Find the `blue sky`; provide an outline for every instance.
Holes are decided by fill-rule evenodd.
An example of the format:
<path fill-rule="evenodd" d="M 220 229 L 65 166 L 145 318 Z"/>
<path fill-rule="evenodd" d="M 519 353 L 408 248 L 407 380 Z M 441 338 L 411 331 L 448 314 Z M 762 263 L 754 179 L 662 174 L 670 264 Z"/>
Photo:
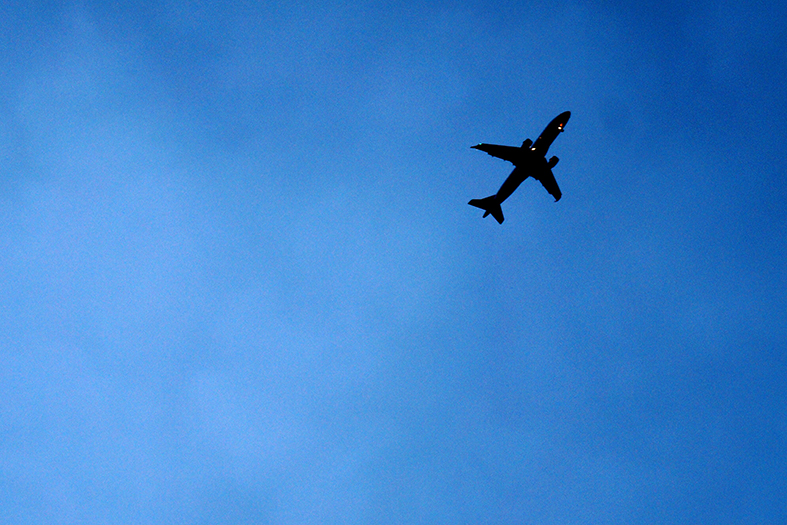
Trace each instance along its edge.
<path fill-rule="evenodd" d="M 639 5 L 610 2 L 462 3 L 340 2 L 264 3 L 146 2 L 134 6 L 86 2 L 5 3 L 0 12 L 0 155 L 0 520 L 4 523 L 540 523 L 777 523 L 787 520 L 787 274 L 784 146 L 787 8 L 777 2 L 667 2 Z M 519 145 L 566 109 L 573 117 L 550 151 L 562 159 L 554 171 L 564 195 L 558 204 L 530 179 L 503 205 L 506 221 L 502 226 L 465 203 L 495 193 L 511 166 L 468 147 L 479 142 Z"/>

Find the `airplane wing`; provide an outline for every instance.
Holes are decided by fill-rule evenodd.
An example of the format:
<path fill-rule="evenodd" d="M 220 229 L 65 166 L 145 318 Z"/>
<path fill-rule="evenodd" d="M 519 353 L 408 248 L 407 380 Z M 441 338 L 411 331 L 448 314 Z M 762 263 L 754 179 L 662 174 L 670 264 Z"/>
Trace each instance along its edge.
<path fill-rule="evenodd" d="M 472 147 L 473 149 L 477 149 L 485 152 L 490 155 L 516 164 L 521 154 L 521 147 L 487 144 L 482 143 Z"/>
<path fill-rule="evenodd" d="M 535 174 L 531 175 L 538 180 L 548 192 L 548 193 L 554 197 L 556 202 L 561 199 L 562 194 L 555 179 L 551 169 L 547 169 L 540 173 Z"/>

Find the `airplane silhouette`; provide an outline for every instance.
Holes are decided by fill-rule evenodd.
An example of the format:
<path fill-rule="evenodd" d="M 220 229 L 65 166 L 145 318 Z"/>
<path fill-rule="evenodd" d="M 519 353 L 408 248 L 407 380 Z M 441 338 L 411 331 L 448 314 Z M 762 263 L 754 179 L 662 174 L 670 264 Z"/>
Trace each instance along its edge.
<path fill-rule="evenodd" d="M 554 198 L 556 203 L 562 195 L 551 169 L 560 161 L 555 155 L 547 162 L 546 155 L 548 149 L 559 133 L 563 132 L 564 128 L 570 117 L 570 111 L 565 111 L 552 120 L 534 143 L 530 139 L 526 139 L 521 147 L 486 144 L 482 143 L 471 147 L 485 152 L 493 156 L 513 163 L 515 167 L 496 194 L 482 199 L 471 199 L 468 204 L 485 210 L 483 218 L 491 214 L 501 225 L 504 220 L 501 205 L 519 186 L 526 178 L 530 176 L 539 181 Z"/>

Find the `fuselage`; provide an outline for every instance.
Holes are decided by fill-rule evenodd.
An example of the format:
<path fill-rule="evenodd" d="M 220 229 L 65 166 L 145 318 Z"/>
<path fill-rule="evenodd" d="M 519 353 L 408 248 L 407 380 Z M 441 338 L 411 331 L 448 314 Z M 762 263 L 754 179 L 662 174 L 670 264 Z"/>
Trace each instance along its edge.
<path fill-rule="evenodd" d="M 570 117 L 570 112 L 566 111 L 554 118 L 548 125 L 532 146 L 530 150 L 544 158 L 549 148 L 559 134 L 564 131 L 564 128 Z"/>
<path fill-rule="evenodd" d="M 514 169 L 501 186 L 496 195 L 497 202 L 501 203 L 507 199 L 519 186 L 528 176 L 528 170 L 523 167 L 517 166 Z"/>
<path fill-rule="evenodd" d="M 529 145 L 527 140 L 521 148 L 521 152 L 516 159 L 511 161 L 516 165 L 514 169 L 502 185 L 495 196 L 495 200 L 500 203 L 506 200 L 530 174 L 538 170 L 549 169 L 546 154 L 552 143 L 563 130 L 570 117 L 570 112 L 566 111 L 553 119 L 547 126 L 535 142 Z"/>

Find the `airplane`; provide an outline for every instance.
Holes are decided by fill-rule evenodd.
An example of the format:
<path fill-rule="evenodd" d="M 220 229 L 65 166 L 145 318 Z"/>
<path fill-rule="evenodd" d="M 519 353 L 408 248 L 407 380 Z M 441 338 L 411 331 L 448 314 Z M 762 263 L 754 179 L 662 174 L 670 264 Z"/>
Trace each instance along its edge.
<path fill-rule="evenodd" d="M 471 147 L 485 152 L 495 157 L 511 162 L 515 167 L 496 194 L 482 199 L 471 199 L 468 204 L 484 210 L 484 218 L 491 214 L 501 225 L 504 220 L 501 205 L 519 186 L 524 180 L 530 176 L 539 181 L 554 198 L 556 203 L 561 198 L 562 194 L 553 175 L 552 170 L 559 161 L 558 157 L 554 156 L 547 162 L 546 155 L 548 149 L 559 133 L 563 132 L 564 128 L 570 117 L 570 111 L 565 111 L 552 120 L 534 143 L 530 139 L 526 139 L 520 147 L 489 144 L 482 143 Z"/>

